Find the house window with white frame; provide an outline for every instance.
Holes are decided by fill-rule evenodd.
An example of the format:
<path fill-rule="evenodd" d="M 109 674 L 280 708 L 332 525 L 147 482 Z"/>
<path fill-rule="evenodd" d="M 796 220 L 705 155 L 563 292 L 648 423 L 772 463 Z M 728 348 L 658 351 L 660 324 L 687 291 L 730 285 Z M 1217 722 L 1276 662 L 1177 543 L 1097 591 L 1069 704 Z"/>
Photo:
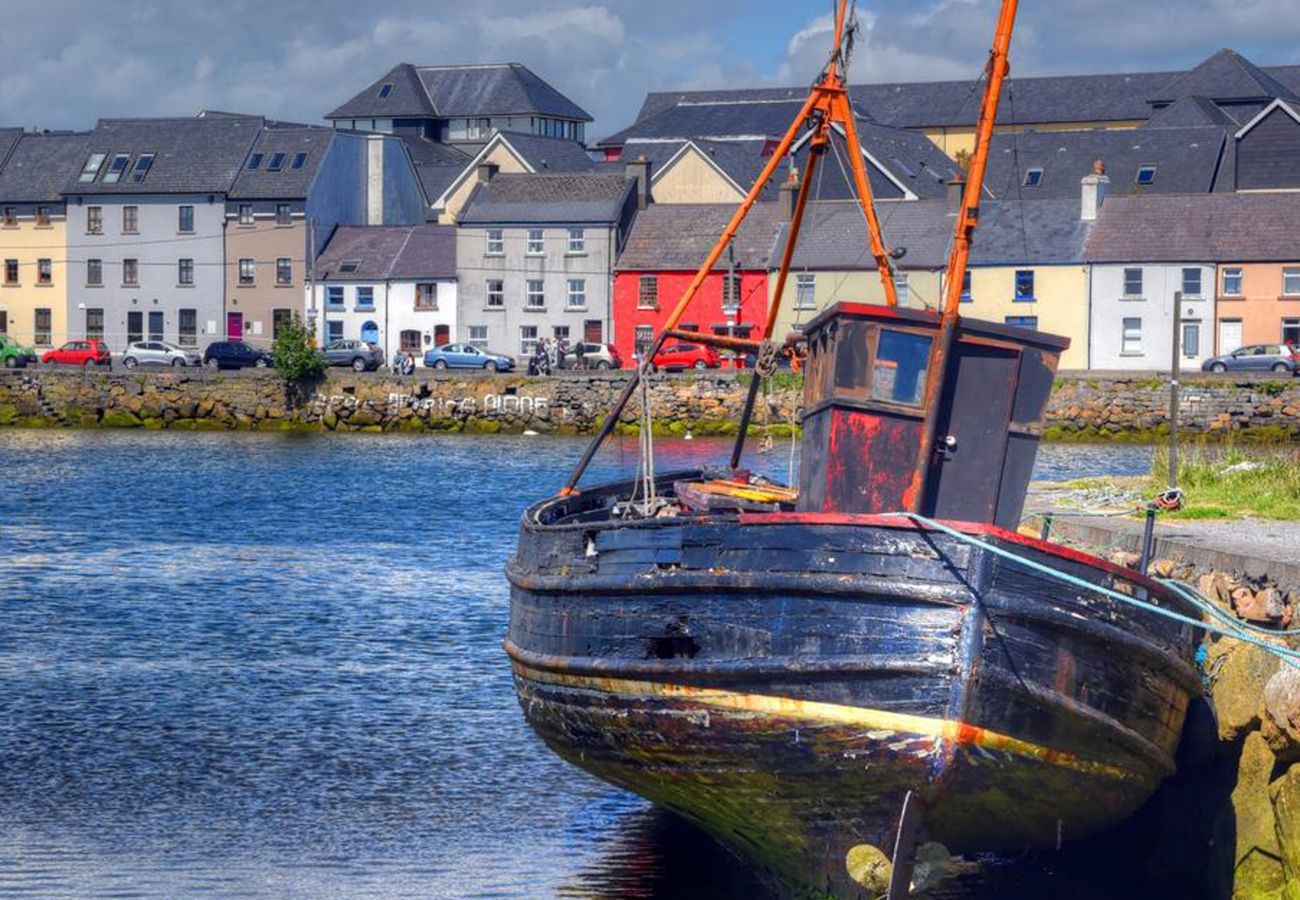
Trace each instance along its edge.
<path fill-rule="evenodd" d="M 178 285 L 183 286 L 192 286 L 194 283 L 194 260 L 191 258 L 182 258 L 178 260 Z"/>
<path fill-rule="evenodd" d="M 527 236 L 527 246 L 526 251 L 528 255 L 533 256 L 543 255 L 545 250 L 544 241 L 544 233 L 542 229 L 529 229 Z"/>
<path fill-rule="evenodd" d="M 816 276 L 812 274 L 796 274 L 795 283 L 796 288 L 795 309 L 804 310 L 814 309 L 816 305 Z"/>
<path fill-rule="evenodd" d="M 87 260 L 86 282 L 87 286 L 103 286 L 103 264 L 102 259 L 93 258 Z"/>
<path fill-rule="evenodd" d="M 486 232 L 486 244 L 485 255 L 490 256 L 499 256 L 504 255 L 504 241 L 502 229 L 488 229 Z"/>
<path fill-rule="evenodd" d="M 1239 297 L 1243 295 L 1243 269 L 1239 267 L 1224 267 L 1222 274 L 1222 295 L 1226 297 Z"/>
<path fill-rule="evenodd" d="M 49 258 L 39 258 L 37 266 L 37 284 L 41 286 L 50 286 L 52 283 L 52 260 Z"/>
<path fill-rule="evenodd" d="M 488 343 L 488 326 L 469 326 L 469 343 L 473 346 L 480 349 L 487 349 Z"/>
<path fill-rule="evenodd" d="M 1202 298 L 1202 270 L 1198 267 L 1188 267 L 1182 269 L 1182 292 L 1184 299 Z"/>
<path fill-rule="evenodd" d="M 505 302 L 504 281 L 500 279 L 489 279 L 486 284 L 486 307 L 496 309 L 504 308 Z"/>
<path fill-rule="evenodd" d="M 741 304 L 741 275 L 729 273 L 723 277 L 723 287 L 722 306 L 724 313 L 733 314 L 739 311 Z"/>
<path fill-rule="evenodd" d="M 544 281 L 540 279 L 528 279 L 526 283 L 526 309 L 535 310 L 545 309 L 545 300 Z"/>
<path fill-rule="evenodd" d="M 1144 289 L 1144 270 L 1140 268 L 1124 268 L 1123 273 L 1123 297 L 1128 298 L 1142 298 Z"/>
<path fill-rule="evenodd" d="M 1283 279 L 1282 292 L 1284 296 L 1300 296 L 1300 267 L 1288 267 L 1283 269 Z"/>
<path fill-rule="evenodd" d="M 240 225 L 254 225 L 254 207 L 250 204 L 241 204 L 238 208 L 238 220 Z"/>
<path fill-rule="evenodd" d="M 586 252 L 585 243 L 585 230 L 581 228 L 568 228 L 567 253 L 571 255 L 583 254 Z"/>
<path fill-rule="evenodd" d="M 536 349 L 538 337 L 538 326 L 534 325 L 525 325 L 520 327 L 520 353 L 525 357 L 531 357 Z"/>
<path fill-rule="evenodd" d="M 132 205 L 127 205 L 122 208 L 122 232 L 125 234 L 133 234 L 138 233 L 139 227 L 139 210 L 138 206 Z"/>
<path fill-rule="evenodd" d="M 357 286 L 355 294 L 355 310 L 370 311 L 374 309 L 374 288 L 371 286 Z"/>
<path fill-rule="evenodd" d="M 585 279 L 569 279 L 567 285 L 568 288 L 566 305 L 568 309 L 585 309 L 587 304 L 586 285 Z"/>
<path fill-rule="evenodd" d="M 1127 317 L 1122 320 L 1121 356 L 1136 356 L 1142 354 L 1142 319 L 1135 317 Z"/>
<path fill-rule="evenodd" d="M 195 224 L 194 215 L 195 209 L 193 205 L 180 205 L 178 208 L 178 227 L 177 229 L 179 233 L 193 233 L 195 229 Z"/>
<path fill-rule="evenodd" d="M 242 258 L 238 260 L 238 284 L 241 286 L 251 286 L 255 284 L 255 260 L 251 258 Z"/>
<path fill-rule="evenodd" d="M 87 234 L 103 234 L 103 227 L 102 206 L 87 206 Z"/>
<path fill-rule="evenodd" d="M 279 286 L 288 286 L 292 285 L 293 279 L 291 258 L 277 258 L 276 267 L 276 284 Z"/>
<path fill-rule="evenodd" d="M 342 285 L 330 285 L 326 287 L 326 306 L 332 308 L 341 308 L 344 304 L 344 289 Z"/>
<path fill-rule="evenodd" d="M 639 280 L 638 303 L 636 308 L 653 310 L 658 308 L 658 281 L 656 275 L 640 275 Z"/>
<path fill-rule="evenodd" d="M 900 306 L 907 306 L 910 298 L 909 278 L 908 273 L 894 272 L 893 279 L 897 301 Z"/>
<path fill-rule="evenodd" d="M 438 310 L 437 291 L 437 285 L 433 282 L 423 282 L 415 284 L 415 308 L 419 310 Z"/>
<path fill-rule="evenodd" d="M 122 284 L 125 286 L 139 286 L 139 275 L 138 260 L 133 258 L 126 258 L 122 262 L 123 269 Z"/>

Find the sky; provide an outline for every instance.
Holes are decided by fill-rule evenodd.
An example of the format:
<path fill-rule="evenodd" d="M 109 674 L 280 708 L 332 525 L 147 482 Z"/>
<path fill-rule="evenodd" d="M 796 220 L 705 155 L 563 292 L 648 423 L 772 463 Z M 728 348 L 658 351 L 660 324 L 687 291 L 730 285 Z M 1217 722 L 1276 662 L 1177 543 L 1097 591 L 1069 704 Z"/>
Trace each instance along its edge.
<path fill-rule="evenodd" d="M 0 124 L 44 128 L 90 128 L 99 116 L 190 115 L 204 108 L 256 113 L 287 120 L 315 122 L 398 63 L 435 64 L 516 61 L 524 63 L 588 111 L 596 120 L 587 133 L 592 140 L 631 123 L 648 90 L 805 85 L 823 62 L 829 37 L 831 0 L 392 0 L 4 0 L 6 26 L 0 30 Z M 1024 0 L 1012 49 L 1013 73 L 1035 75 L 1188 68 L 1222 47 L 1232 47 L 1260 65 L 1300 64 L 1300 20 L 1293 0 Z M 858 0 L 860 31 L 850 77 L 855 82 L 973 78 L 981 69 L 996 16 L 997 0 Z"/>

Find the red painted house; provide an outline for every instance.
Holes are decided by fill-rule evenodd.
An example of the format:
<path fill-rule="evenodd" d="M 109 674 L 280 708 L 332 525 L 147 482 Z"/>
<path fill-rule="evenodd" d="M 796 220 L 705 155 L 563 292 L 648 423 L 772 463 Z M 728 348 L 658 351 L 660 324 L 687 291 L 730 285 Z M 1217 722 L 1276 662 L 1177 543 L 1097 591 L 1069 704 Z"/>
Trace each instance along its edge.
<path fill-rule="evenodd" d="M 631 368 L 662 327 L 736 209 L 732 204 L 652 204 L 638 215 L 615 268 L 613 312 L 615 343 L 624 365 Z M 681 328 L 762 339 L 768 310 L 768 273 L 784 222 L 781 202 L 757 202 L 728 250 L 724 252 L 682 321 Z"/>

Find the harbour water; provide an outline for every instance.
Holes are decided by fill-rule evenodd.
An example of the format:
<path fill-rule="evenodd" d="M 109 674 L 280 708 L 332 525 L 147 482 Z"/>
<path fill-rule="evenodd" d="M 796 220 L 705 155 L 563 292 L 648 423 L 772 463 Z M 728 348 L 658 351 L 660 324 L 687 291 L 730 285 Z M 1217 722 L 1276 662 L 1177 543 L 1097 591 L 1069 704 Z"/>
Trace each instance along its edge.
<path fill-rule="evenodd" d="M 737 863 L 684 824 L 558 761 L 531 734 L 518 711 L 501 645 L 507 621 L 507 587 L 502 574 L 523 505 L 557 488 L 582 446 L 579 441 L 520 437 L 433 437 L 6 431 L 0 439 L 0 897 L 49 898 L 532 898 L 752 897 L 758 887 Z M 1040 452 L 1039 478 L 1146 472 L 1149 448 L 1048 446 Z M 724 444 L 702 441 L 658 441 L 660 471 L 723 459 Z M 603 451 L 589 479 L 632 473 L 636 463 L 635 441 Z M 783 479 L 789 458 L 780 446 L 756 464 Z"/>

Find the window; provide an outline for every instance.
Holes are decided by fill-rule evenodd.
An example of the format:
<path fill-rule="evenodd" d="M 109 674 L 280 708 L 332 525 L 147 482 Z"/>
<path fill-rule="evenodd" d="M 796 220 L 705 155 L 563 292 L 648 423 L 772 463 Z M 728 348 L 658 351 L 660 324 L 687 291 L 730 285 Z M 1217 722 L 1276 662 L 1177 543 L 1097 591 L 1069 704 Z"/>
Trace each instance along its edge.
<path fill-rule="evenodd" d="M 961 302 L 972 302 L 972 273 L 968 268 L 963 275 L 962 289 L 960 299 Z"/>
<path fill-rule="evenodd" d="M 568 233 L 567 252 L 570 254 L 581 254 L 586 252 L 585 245 L 585 230 L 581 228 L 569 228 Z"/>
<path fill-rule="evenodd" d="M 1138 318 L 1124 318 L 1122 322 L 1122 336 L 1121 355 L 1142 355 L 1142 320 Z"/>
<path fill-rule="evenodd" d="M 124 286 L 138 286 L 139 282 L 138 259 L 123 259 L 123 277 L 122 282 Z"/>
<path fill-rule="evenodd" d="M 250 225 L 254 224 L 254 212 L 252 204 L 240 204 L 238 210 L 239 224 L 244 225 Z"/>
<path fill-rule="evenodd" d="M 723 286 L 722 307 L 724 312 L 734 314 L 739 310 L 741 303 L 741 276 L 729 273 L 723 277 Z"/>
<path fill-rule="evenodd" d="M 303 152 L 299 152 L 294 155 L 291 165 L 291 170 L 301 170 L 304 166 L 307 158 L 307 154 Z"/>
<path fill-rule="evenodd" d="M 264 159 L 264 153 L 253 153 L 250 157 L 247 167 L 249 171 L 254 171 L 260 168 Z"/>
<path fill-rule="evenodd" d="M 1185 298 L 1200 298 L 1202 295 L 1202 270 L 1198 267 L 1182 268 L 1182 293 Z"/>
<path fill-rule="evenodd" d="M 812 274 L 796 274 L 796 286 L 795 309 L 809 310 L 815 308 L 816 275 Z"/>
<path fill-rule="evenodd" d="M 50 345 L 52 341 L 52 310 L 48 308 L 36 308 L 35 313 L 35 324 L 34 343 L 43 346 Z"/>
<path fill-rule="evenodd" d="M 1035 298 L 1035 272 L 1031 270 L 1018 270 L 1015 274 L 1015 287 L 1014 302 L 1033 302 Z"/>
<path fill-rule="evenodd" d="M 399 337 L 399 348 L 403 352 L 415 354 L 421 352 L 421 335 L 420 331 L 412 329 L 401 330 Z"/>
<path fill-rule="evenodd" d="M 343 322 L 340 320 L 328 320 L 326 324 L 326 341 L 331 342 L 343 339 Z"/>
<path fill-rule="evenodd" d="M 11 206 L 6 206 L 3 210 L 3 223 L 5 227 L 17 227 L 17 221 L 15 208 Z"/>
<path fill-rule="evenodd" d="M 881 329 L 873 369 L 871 389 L 871 398 L 875 400 L 917 406 L 922 403 L 926 384 L 932 338 L 922 335 Z"/>
<path fill-rule="evenodd" d="M 1005 324 L 1021 328 L 1032 330 L 1036 330 L 1038 326 L 1038 316 L 1007 316 L 1004 320 Z"/>
<path fill-rule="evenodd" d="M 1182 352 L 1185 357 L 1197 357 L 1200 353 L 1199 343 L 1200 339 L 1200 325 L 1197 323 L 1187 323 L 1182 326 Z"/>
<path fill-rule="evenodd" d="M 179 309 L 178 314 L 178 332 L 179 344 L 183 346 L 195 346 L 197 342 L 197 311 L 193 309 Z"/>
<path fill-rule="evenodd" d="M 130 158 L 129 154 L 118 154 L 113 156 L 107 170 L 103 176 L 102 181 L 105 184 L 115 184 L 120 180 L 127 167 Z"/>
<path fill-rule="evenodd" d="M 37 264 L 37 285 L 48 286 L 52 284 L 52 261 L 48 258 L 39 258 Z"/>
<path fill-rule="evenodd" d="M 504 255 L 504 250 L 503 231 L 500 229 L 488 229 L 486 232 L 486 247 L 485 254 L 491 256 Z"/>
<path fill-rule="evenodd" d="M 17 259 L 5 259 L 5 270 L 4 283 L 7 285 L 15 285 L 19 283 L 19 264 Z"/>
<path fill-rule="evenodd" d="M 103 228 L 102 207 L 98 206 L 89 206 L 87 209 L 87 234 L 103 234 Z"/>
<path fill-rule="evenodd" d="M 907 306 L 910 298 L 909 277 L 907 273 L 895 273 L 893 277 L 893 281 L 897 297 L 897 301 L 900 306 Z"/>
<path fill-rule="evenodd" d="M 638 309 L 658 309 L 658 290 L 657 275 L 641 275 L 639 279 Z"/>
<path fill-rule="evenodd" d="M 542 229 L 531 229 L 528 231 L 527 244 L 527 255 L 542 255 L 544 252 L 544 235 Z"/>
<path fill-rule="evenodd" d="M 585 279 L 569 279 L 567 283 L 568 288 L 566 306 L 570 309 L 584 309 L 587 304 L 587 299 L 585 287 Z"/>
<path fill-rule="evenodd" d="M 42 206 L 37 206 L 35 210 L 35 225 L 38 227 L 48 227 L 50 224 L 50 216 L 48 207 Z"/>
<path fill-rule="evenodd" d="M 288 286 L 293 284 L 292 262 L 291 258 L 277 258 L 276 267 L 276 284 L 279 286 Z"/>
<path fill-rule="evenodd" d="M 87 286 L 102 286 L 103 282 L 103 265 L 101 259 L 87 259 L 86 282 Z"/>
<path fill-rule="evenodd" d="M 1243 290 L 1243 271 L 1241 267 L 1225 267 L 1223 270 L 1222 283 L 1222 295 L 1234 297 L 1242 296 Z"/>
<path fill-rule="evenodd" d="M 182 205 L 178 207 L 178 231 L 182 233 L 192 233 L 194 230 L 194 207 L 191 205 Z"/>
<path fill-rule="evenodd" d="M 644 357 L 648 352 L 654 336 L 653 326 L 649 325 L 638 325 L 635 327 L 634 340 L 634 353 L 639 357 Z"/>
<path fill-rule="evenodd" d="M 292 213 L 290 204 L 281 203 L 276 205 L 276 224 L 280 226 L 287 226 L 292 224 Z"/>
<path fill-rule="evenodd" d="M 149 329 L 148 334 L 150 341 L 162 341 L 164 337 L 164 315 L 162 311 L 150 311 L 148 314 Z"/>
<path fill-rule="evenodd" d="M 1143 282 L 1144 270 L 1140 268 L 1125 268 L 1123 271 L 1123 296 L 1129 298 L 1142 298 L 1144 286 Z"/>
<path fill-rule="evenodd" d="M 272 311 L 273 340 L 278 339 L 285 328 L 293 322 L 293 310 L 285 308 L 277 308 Z"/>
<path fill-rule="evenodd" d="M 137 206 L 131 205 L 127 205 L 122 208 L 122 231 L 129 234 L 138 233 L 138 215 L 139 211 Z"/>
<path fill-rule="evenodd" d="M 78 178 L 78 183 L 92 183 L 96 178 L 103 163 L 106 158 L 106 154 L 102 153 L 94 153 L 89 155 Z"/>
<path fill-rule="evenodd" d="M 131 182 L 137 184 L 142 183 L 148 175 L 155 158 L 155 154 L 151 153 L 143 153 L 138 156 L 130 177 Z"/>
<path fill-rule="evenodd" d="M 330 307 L 342 307 L 344 304 L 344 288 L 339 285 L 331 285 L 326 287 L 326 304 Z"/>
<path fill-rule="evenodd" d="M 194 260 L 191 258 L 182 258 L 178 260 L 178 285 L 187 286 L 192 286 L 194 283 Z"/>
<path fill-rule="evenodd" d="M 102 308 L 87 308 L 85 311 L 85 337 L 88 339 L 98 339 L 102 340 L 104 336 L 104 314 Z"/>
<path fill-rule="evenodd" d="M 1289 267 L 1283 269 L 1283 288 L 1282 293 L 1286 296 L 1293 296 L 1300 295 L 1300 268 Z"/>
<path fill-rule="evenodd" d="M 544 281 L 539 279 L 528 279 L 526 285 L 526 308 L 531 309 L 545 309 L 545 304 Z"/>
<path fill-rule="evenodd" d="M 538 336 L 538 326 L 532 325 L 520 326 L 520 351 L 522 355 L 526 357 L 530 356 L 535 352 Z"/>
<path fill-rule="evenodd" d="M 504 280 L 493 279 L 487 281 L 486 300 L 486 306 L 490 308 L 504 308 Z"/>
<path fill-rule="evenodd" d="M 355 294 L 355 308 L 359 310 L 372 310 L 374 307 L 374 288 L 370 286 L 357 286 Z"/>
<path fill-rule="evenodd" d="M 242 258 L 238 260 L 238 284 L 241 286 L 250 286 L 255 284 L 255 260 L 250 258 Z"/>
<path fill-rule="evenodd" d="M 426 310 L 438 310 L 437 295 L 437 286 L 435 283 L 426 282 L 415 284 L 415 308 Z"/>
<path fill-rule="evenodd" d="M 469 344 L 480 349 L 486 349 L 488 345 L 488 330 L 487 326 L 469 326 Z"/>
<path fill-rule="evenodd" d="M 378 98 L 383 99 L 389 97 L 394 88 L 394 83 L 386 82 L 382 84 L 378 93 Z"/>
<path fill-rule="evenodd" d="M 1043 177 L 1043 168 L 1030 168 L 1026 170 L 1023 182 L 1024 187 L 1036 187 L 1041 184 Z"/>
<path fill-rule="evenodd" d="M 282 152 L 277 152 L 272 155 L 267 167 L 267 171 L 272 172 L 277 172 L 282 170 L 285 162 L 286 154 Z"/>
<path fill-rule="evenodd" d="M 1282 342 L 1292 347 L 1300 347 L 1300 318 L 1288 318 L 1282 320 L 1281 337 Z"/>
<path fill-rule="evenodd" d="M 143 314 L 139 311 L 129 311 L 127 317 L 127 332 L 126 339 L 129 344 L 143 340 Z"/>
<path fill-rule="evenodd" d="M 1148 186 L 1154 183 L 1156 176 L 1157 167 L 1153 164 L 1145 164 L 1139 167 L 1135 180 L 1135 183 L 1141 186 Z"/>
<path fill-rule="evenodd" d="M 340 271 L 343 273 L 350 274 L 355 273 L 358 271 L 360 263 L 356 260 L 345 260 L 340 263 Z"/>

